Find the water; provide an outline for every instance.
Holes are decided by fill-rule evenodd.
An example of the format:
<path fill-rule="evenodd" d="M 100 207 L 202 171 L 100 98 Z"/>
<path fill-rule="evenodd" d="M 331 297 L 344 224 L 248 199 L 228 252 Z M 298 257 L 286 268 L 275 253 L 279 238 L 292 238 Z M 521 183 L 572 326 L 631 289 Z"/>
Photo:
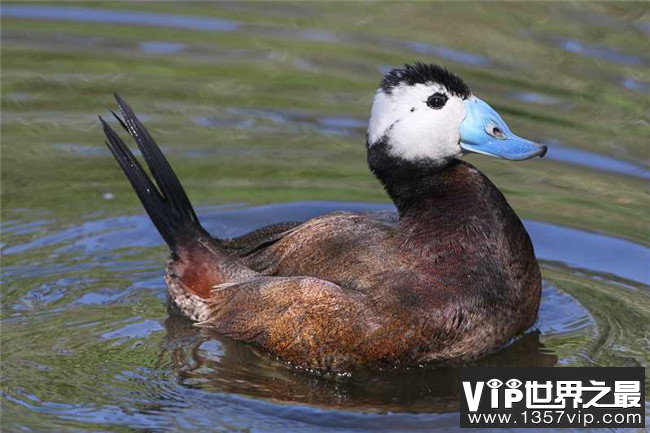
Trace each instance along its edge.
<path fill-rule="evenodd" d="M 378 3 L 370 9 L 361 4 L 225 3 L 115 3 L 109 4 L 2 4 L 2 307 L 2 429 L 8 431 L 380 431 L 458 431 L 458 368 L 425 366 L 393 371 L 360 371 L 348 376 L 321 376 L 293 370 L 249 347 L 193 327 L 187 320 L 168 313 L 162 271 L 167 251 L 107 150 L 96 117 L 114 107 L 111 95 L 116 90 L 134 106 L 169 156 L 208 230 L 222 236 L 235 236 L 272 222 L 307 219 L 334 210 L 391 211 L 384 193 L 366 169 L 363 142 L 371 95 L 385 70 L 416 58 L 443 63 L 466 78 L 475 93 L 496 107 L 517 134 L 550 144 L 546 159 L 515 164 L 479 156 L 468 157 L 500 187 L 530 232 L 542 268 L 544 287 L 538 322 L 523 336 L 477 365 L 522 366 L 650 366 L 650 250 L 648 181 L 648 9 L 644 4 L 456 4 Z"/>
<path fill-rule="evenodd" d="M 98 13 L 97 9 L 71 6 L 64 8 L 56 6 L 51 7 L 42 5 L 36 6 L 24 6 L 12 4 L 3 6 L 3 16 L 16 18 L 72 21 L 117 24 L 156 26 L 194 30 L 223 32 L 238 30 L 238 24 L 232 21 L 210 18 L 194 17 L 190 16 L 186 17 L 167 14 L 152 13 L 132 11 L 113 11 L 104 9 Z"/>

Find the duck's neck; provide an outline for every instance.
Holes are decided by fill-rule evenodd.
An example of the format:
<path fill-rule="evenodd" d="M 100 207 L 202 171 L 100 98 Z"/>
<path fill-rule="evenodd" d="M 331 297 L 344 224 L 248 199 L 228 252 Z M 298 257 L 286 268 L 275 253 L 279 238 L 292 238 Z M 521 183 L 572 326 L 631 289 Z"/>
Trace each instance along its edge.
<path fill-rule="evenodd" d="M 441 214 L 470 215 L 480 209 L 488 197 L 481 197 L 487 192 L 489 196 L 492 191 L 485 191 L 484 177 L 479 171 L 469 164 L 456 159 L 438 162 L 426 161 L 403 161 L 388 154 L 384 144 L 380 143 L 373 146 L 383 146 L 371 149 L 368 154 L 368 162 L 371 170 L 380 181 L 396 206 L 399 213 L 400 219 L 415 217 L 422 221 L 423 217 Z M 499 196 L 501 194 L 493 187 Z"/>

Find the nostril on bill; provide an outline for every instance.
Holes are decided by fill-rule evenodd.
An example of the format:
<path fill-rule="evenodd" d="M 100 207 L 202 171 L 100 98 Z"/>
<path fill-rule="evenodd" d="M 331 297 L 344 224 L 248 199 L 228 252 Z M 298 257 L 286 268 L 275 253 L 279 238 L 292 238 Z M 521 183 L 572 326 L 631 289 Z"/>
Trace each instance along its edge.
<path fill-rule="evenodd" d="M 501 129 L 497 127 L 494 127 L 492 131 L 492 135 L 497 138 L 500 139 L 504 139 L 505 137 L 505 135 Z"/>

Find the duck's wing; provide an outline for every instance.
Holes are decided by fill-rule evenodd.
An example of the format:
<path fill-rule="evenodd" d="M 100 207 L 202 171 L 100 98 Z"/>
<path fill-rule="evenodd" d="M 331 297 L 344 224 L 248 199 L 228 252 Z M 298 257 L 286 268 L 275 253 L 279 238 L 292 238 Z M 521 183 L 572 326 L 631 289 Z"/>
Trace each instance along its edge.
<path fill-rule="evenodd" d="M 269 242 L 241 258 L 248 267 L 264 275 L 283 276 L 311 276 L 335 283 L 356 290 L 369 289 L 374 275 L 387 271 L 408 267 L 409 258 L 400 253 L 398 244 L 395 239 L 395 226 L 377 219 L 372 215 L 344 212 L 334 212 L 314 218 L 276 235 L 276 240 Z"/>
<path fill-rule="evenodd" d="M 289 236 L 303 225 L 310 226 L 310 221 L 303 222 L 283 222 L 270 225 L 260 228 L 241 236 L 228 239 L 219 239 L 223 247 L 231 254 L 244 258 L 249 258 L 263 253 L 285 237 Z M 394 227 L 398 221 L 398 217 L 396 212 L 386 211 L 379 211 L 360 214 L 340 213 L 335 212 L 332 214 L 357 215 L 361 215 L 371 221 Z M 347 234 L 351 239 L 359 233 L 351 232 Z"/>
<path fill-rule="evenodd" d="M 295 366 L 325 370 L 342 371 L 351 370 L 370 363 L 375 355 L 370 348 L 368 331 L 376 328 L 377 315 L 366 295 L 345 289 L 335 284 L 314 277 L 269 277 L 259 276 L 239 282 L 227 283 L 215 286 L 208 299 L 197 299 L 206 313 L 196 318 L 197 325 L 208 328 L 228 337 L 253 344 Z M 168 278 L 170 292 L 179 291 L 187 293 L 182 287 L 182 279 Z"/>
<path fill-rule="evenodd" d="M 240 257 L 244 257 L 257 252 L 272 245 L 279 240 L 288 234 L 297 227 L 303 223 L 299 222 L 283 222 L 270 225 L 260 228 L 241 236 L 229 239 L 225 239 L 221 240 L 223 247 L 230 253 Z"/>

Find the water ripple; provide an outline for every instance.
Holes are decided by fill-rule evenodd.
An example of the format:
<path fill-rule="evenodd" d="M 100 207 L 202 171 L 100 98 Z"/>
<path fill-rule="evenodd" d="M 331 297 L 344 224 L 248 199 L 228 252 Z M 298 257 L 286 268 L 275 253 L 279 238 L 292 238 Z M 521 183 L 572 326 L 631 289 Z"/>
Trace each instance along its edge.
<path fill-rule="evenodd" d="M 1 14 L 8 17 L 28 19 L 58 20 L 118 24 L 129 24 L 168 27 L 193 30 L 228 32 L 237 30 L 239 26 L 237 22 L 216 18 L 185 16 L 147 12 L 125 11 L 106 9 L 64 6 L 66 7 L 35 5 L 27 5 L 6 4 L 2 6 Z"/>
<path fill-rule="evenodd" d="M 650 248 L 623 239 L 543 222 L 526 220 L 524 223 L 534 242 L 537 258 L 557 262 L 573 268 L 619 277 L 650 285 L 650 269 L 646 266 L 650 261 Z M 163 244 L 146 216 L 130 216 L 91 221 L 21 244 L 11 245 L 5 248 L 4 254 L 11 255 L 39 248 L 56 246 L 55 253 L 105 254 L 116 249 L 145 248 Z M 286 221 L 306 220 L 330 212 L 342 210 L 356 212 L 394 211 L 394 206 L 386 204 L 355 203 L 347 202 L 295 202 L 234 209 L 214 207 L 203 210 L 201 219 L 207 229 L 220 236 L 234 236 L 242 234 L 267 224 Z M 11 273 L 11 266 L 6 270 Z"/>

